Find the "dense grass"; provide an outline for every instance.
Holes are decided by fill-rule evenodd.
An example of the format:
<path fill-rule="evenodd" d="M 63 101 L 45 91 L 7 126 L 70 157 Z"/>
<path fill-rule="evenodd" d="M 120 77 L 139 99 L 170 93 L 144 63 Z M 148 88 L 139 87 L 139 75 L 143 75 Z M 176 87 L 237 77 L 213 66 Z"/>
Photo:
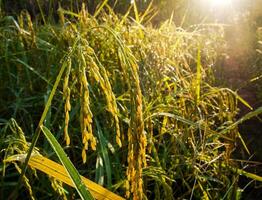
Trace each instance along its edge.
<path fill-rule="evenodd" d="M 240 199 L 242 189 L 238 187 L 239 174 L 261 181 L 261 177 L 244 172 L 231 157 L 237 138 L 242 138 L 238 132 L 237 125 L 249 117 L 255 116 L 261 113 L 261 108 L 236 122 L 238 102 L 247 103 L 233 91 L 227 88 L 213 87 L 213 71 L 214 65 L 224 46 L 223 27 L 216 25 L 195 25 L 186 30 L 175 26 L 170 19 L 157 29 L 151 27 L 149 21 L 153 13 L 148 10 L 143 14 L 139 14 L 134 6 L 134 19 L 127 14 L 119 17 L 105 4 L 103 9 L 97 9 L 93 17 L 83 8 L 79 14 L 59 8 L 59 23 L 42 25 L 32 22 L 29 15 L 24 11 L 16 19 L 9 16 L 2 16 L 0 23 L 0 58 L 1 68 L 0 75 L 1 157 L 1 161 L 13 155 L 26 153 L 31 145 L 32 152 L 40 153 L 53 160 L 57 160 L 45 137 L 41 136 L 40 128 L 43 124 L 53 133 L 81 174 L 119 194 L 128 198 L 141 199 Z M 28 192 L 25 198 L 34 197 L 38 199 L 63 197 L 70 199 L 75 198 L 76 192 L 54 179 L 28 168 L 22 182 Z M 21 170 L 21 163 L 13 162 L 1 162 L 1 194 L 6 197 L 12 193 Z M 243 141 L 244 148 L 248 151 Z"/>

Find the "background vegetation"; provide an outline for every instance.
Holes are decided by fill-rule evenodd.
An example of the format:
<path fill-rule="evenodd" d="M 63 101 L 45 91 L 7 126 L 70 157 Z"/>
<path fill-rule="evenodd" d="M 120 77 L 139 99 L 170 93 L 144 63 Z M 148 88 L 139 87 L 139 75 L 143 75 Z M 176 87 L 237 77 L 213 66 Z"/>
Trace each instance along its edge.
<path fill-rule="evenodd" d="M 178 1 L 138 1 L 134 4 L 124 1 L 90 1 L 86 4 L 82 1 L 1 1 L 0 38 L 0 120 L 1 178 L 0 197 L 31 199 L 59 198 L 70 199 L 79 198 L 75 190 L 52 177 L 30 168 L 21 176 L 24 172 L 23 162 L 27 153 L 32 150 L 32 156 L 41 154 L 46 158 L 59 162 L 54 150 L 40 129 L 43 125 L 51 131 L 81 175 L 90 179 L 124 197 L 132 199 L 235 199 L 248 198 L 247 189 L 252 185 L 252 191 L 256 191 L 254 186 L 261 187 L 260 167 L 254 168 L 257 175 L 244 171 L 248 166 L 261 164 L 247 160 L 257 149 L 258 145 L 250 151 L 249 139 L 239 132 L 238 125 L 254 116 L 258 120 L 251 124 L 251 130 L 256 129 L 262 124 L 258 115 L 262 112 L 261 105 L 261 23 L 259 11 L 253 11 L 251 6 L 237 7 L 235 15 L 239 17 L 233 24 L 230 14 L 222 19 L 212 15 L 209 8 L 204 9 L 194 2 L 182 0 Z M 239 41 L 234 39 L 240 25 L 250 35 Z M 236 72 L 246 76 L 234 78 Z M 254 109 L 245 101 L 246 97 L 250 100 Z M 250 15 L 246 16 L 238 15 L 250 11 Z M 16 187 L 20 175 L 22 184 Z M 240 19 L 247 20 L 239 25 Z M 244 132 L 249 129 L 242 125 Z M 252 99 L 246 91 L 251 91 Z M 230 28 L 224 23 L 231 23 Z M 246 183 L 244 177 L 248 178 Z"/>

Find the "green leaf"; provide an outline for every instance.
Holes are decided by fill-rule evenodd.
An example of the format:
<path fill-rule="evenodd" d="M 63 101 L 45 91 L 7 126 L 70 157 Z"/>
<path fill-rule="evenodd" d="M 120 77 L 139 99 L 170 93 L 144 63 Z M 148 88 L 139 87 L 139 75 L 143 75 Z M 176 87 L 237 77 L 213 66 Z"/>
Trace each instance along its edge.
<path fill-rule="evenodd" d="M 99 140 L 100 147 L 99 148 L 99 152 L 101 153 L 105 166 L 106 173 L 107 177 L 107 186 L 110 187 L 112 186 L 112 179 L 111 164 L 108 153 L 107 149 L 108 143 L 106 139 L 103 134 L 102 130 L 98 121 L 98 120 L 95 119 L 97 130 L 97 132 Z"/>
<path fill-rule="evenodd" d="M 76 169 L 72 163 L 69 159 L 64 151 L 53 135 L 49 130 L 49 129 L 42 125 L 41 127 L 40 127 L 44 134 L 47 139 L 55 152 L 59 158 L 59 159 L 63 165 L 66 169 L 66 170 L 73 182 L 77 191 L 81 198 L 82 199 L 88 200 L 92 200 L 94 199 L 89 191 L 82 181 L 79 174 Z"/>

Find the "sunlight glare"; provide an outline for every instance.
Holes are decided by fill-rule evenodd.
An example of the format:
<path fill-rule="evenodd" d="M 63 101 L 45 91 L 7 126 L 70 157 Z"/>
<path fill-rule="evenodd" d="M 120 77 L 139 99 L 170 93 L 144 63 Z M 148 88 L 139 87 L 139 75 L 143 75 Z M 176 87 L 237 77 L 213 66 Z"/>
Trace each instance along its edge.
<path fill-rule="evenodd" d="M 215 7 L 223 6 L 227 6 L 231 4 L 231 0 L 211 0 L 212 5 Z"/>

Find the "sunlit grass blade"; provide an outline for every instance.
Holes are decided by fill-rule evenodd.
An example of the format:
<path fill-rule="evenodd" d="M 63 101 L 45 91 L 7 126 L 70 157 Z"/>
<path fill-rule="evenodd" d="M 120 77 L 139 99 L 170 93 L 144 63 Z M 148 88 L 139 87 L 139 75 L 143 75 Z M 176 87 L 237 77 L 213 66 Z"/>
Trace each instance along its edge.
<path fill-rule="evenodd" d="M 125 14 L 122 18 L 120 22 L 119 21 L 119 25 L 123 25 L 123 23 L 127 21 L 127 17 L 128 17 L 133 6 L 132 4 L 131 4 Z"/>
<path fill-rule="evenodd" d="M 221 167 L 230 169 L 231 171 L 238 174 L 238 175 L 242 175 L 252 179 L 258 181 L 262 182 L 262 177 L 258 175 L 248 172 L 242 169 L 236 168 L 238 167 L 231 166 L 227 164 L 224 162 L 220 163 L 219 165 L 215 164 L 214 163 L 215 167 L 220 167 L 221 165 Z M 201 160 L 209 161 L 211 159 L 207 157 L 203 158 L 205 157 L 203 157 L 202 156 Z"/>
<path fill-rule="evenodd" d="M 201 126 L 201 124 L 192 121 L 184 118 L 180 116 L 170 113 L 158 112 L 160 113 L 155 113 L 150 116 L 150 117 L 159 116 L 165 116 L 176 119 L 176 120 L 188 125 L 196 128 L 200 128 L 200 129 L 205 131 L 213 135 L 217 135 L 221 137 L 222 138 L 226 139 L 230 141 L 232 141 L 232 139 L 231 138 L 224 135 L 220 132 L 217 132 L 210 129 L 208 129 L 204 126 Z M 145 120 L 149 118 L 149 117 L 145 119 Z"/>
<path fill-rule="evenodd" d="M 136 22 L 139 23 L 140 23 L 140 19 L 138 9 L 136 3 L 136 1 L 133 1 L 133 5 L 135 16 Z"/>
<path fill-rule="evenodd" d="M 74 166 L 65 153 L 61 146 L 57 141 L 53 135 L 49 130 L 49 129 L 44 126 L 41 126 L 41 129 L 52 147 L 55 152 L 59 158 L 61 162 L 65 168 L 75 187 L 77 191 L 81 198 L 81 199 L 92 200 L 94 199 L 91 194 L 86 187 L 81 179 L 79 174 Z"/>
<path fill-rule="evenodd" d="M 80 15 L 76 13 L 69 10 L 64 10 L 63 8 L 59 8 L 58 11 L 64 14 L 68 14 L 67 15 L 79 18 L 80 16 Z"/>
<path fill-rule="evenodd" d="M 248 178 L 261 182 L 262 182 L 262 177 L 258 175 L 245 171 L 245 170 L 230 166 L 228 166 L 224 164 L 220 165 L 223 167 L 227 167 L 228 168 L 232 171 L 238 174 L 238 175 L 242 175 L 247 177 Z"/>
<path fill-rule="evenodd" d="M 229 131 L 233 129 L 237 126 L 245 121 L 250 119 L 256 116 L 257 116 L 262 113 L 262 107 L 257 108 L 255 111 L 250 112 L 235 122 L 226 128 L 219 132 L 220 134 L 224 134 Z"/>
<path fill-rule="evenodd" d="M 70 186 L 75 187 L 75 186 L 67 172 L 64 166 L 57 163 L 39 154 L 33 154 L 30 159 L 28 164 L 31 168 L 36 169 L 43 172 L 48 175 Z M 121 196 L 117 195 L 98 184 L 88 179 L 83 176 L 80 176 L 83 182 L 95 199 L 100 200 L 125 200 Z M 17 161 L 24 162 L 26 155 L 27 154 L 18 154 L 11 156 L 4 160 L 4 163 Z"/>
<path fill-rule="evenodd" d="M 236 96 L 238 100 L 251 110 L 253 110 L 252 106 L 240 96 L 239 95 L 235 93 Z"/>
<path fill-rule="evenodd" d="M 149 5 L 147 7 L 143 14 L 140 18 L 140 22 L 143 22 L 144 18 L 148 15 L 153 11 L 152 7 L 153 5 L 153 1 L 151 1 Z"/>
<path fill-rule="evenodd" d="M 196 80 L 195 90 L 196 98 L 196 105 L 198 105 L 200 100 L 200 89 L 201 85 L 200 87 L 201 81 L 201 53 L 200 46 L 198 47 L 197 56 L 197 65 Z"/>
<path fill-rule="evenodd" d="M 241 169 L 233 168 L 232 167 L 232 171 L 235 171 L 236 169 L 237 174 L 245 176 L 254 180 L 262 182 L 262 176 L 257 175 L 246 171 Z"/>
<path fill-rule="evenodd" d="M 33 168 L 35 168 L 65 183 L 73 187 L 75 187 L 74 183 L 73 183 L 71 178 L 69 177 L 65 167 L 45 157 L 39 155 L 35 155 L 30 158 L 29 162 L 29 166 Z M 125 199 L 121 197 L 106 189 L 92 181 L 82 176 L 80 176 L 83 182 L 90 191 L 94 198 L 100 200 L 104 199 L 107 200 L 123 200 Z"/>
<path fill-rule="evenodd" d="M 250 152 L 244 140 L 239 132 L 238 131 L 237 135 L 239 138 L 244 148 L 249 155 L 250 155 Z"/>
<path fill-rule="evenodd" d="M 219 134 L 224 134 L 229 131 L 233 129 L 239 125 L 240 124 L 247 120 L 251 119 L 253 117 L 257 116 L 262 113 L 262 107 L 259 107 L 259 108 L 252 112 L 250 112 L 241 118 L 237 121 L 232 124 L 226 128 L 219 132 Z M 240 133 L 238 131 L 237 135 L 239 138 L 243 146 L 247 152 L 249 155 L 250 153 L 250 152 L 243 139 Z"/>
<path fill-rule="evenodd" d="M 106 4 L 107 4 L 108 0 L 104 0 L 97 10 L 95 11 L 94 16 L 94 17 L 98 16 L 98 15 Z"/>

